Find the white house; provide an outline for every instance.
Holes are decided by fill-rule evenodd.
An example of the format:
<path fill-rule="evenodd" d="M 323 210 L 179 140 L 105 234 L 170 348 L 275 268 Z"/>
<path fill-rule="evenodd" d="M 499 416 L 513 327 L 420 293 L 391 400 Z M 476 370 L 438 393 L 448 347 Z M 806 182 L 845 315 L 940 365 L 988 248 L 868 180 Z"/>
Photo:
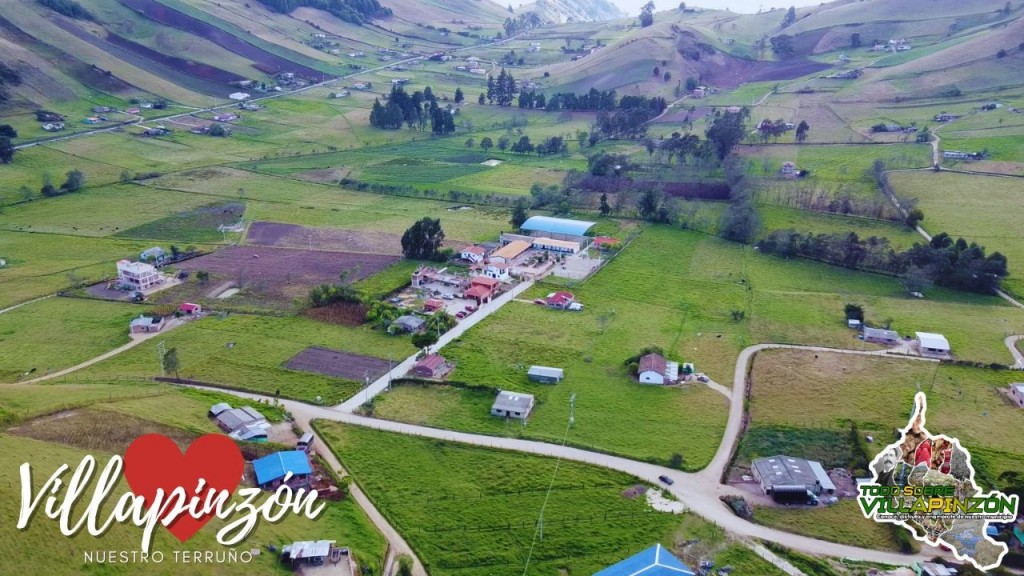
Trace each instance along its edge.
<path fill-rule="evenodd" d="M 128 286 L 136 290 L 144 290 L 163 283 L 164 278 L 156 268 L 146 263 L 140 262 L 131 262 L 127 260 L 119 260 L 117 264 L 118 279 L 121 284 Z"/>
<path fill-rule="evenodd" d="M 638 378 L 641 383 L 656 384 L 674 383 L 678 377 L 678 363 L 666 361 L 666 359 L 659 354 L 651 353 L 640 358 L 638 368 Z"/>
<path fill-rule="evenodd" d="M 949 355 L 951 350 L 948 340 L 942 334 L 922 332 L 916 332 L 916 336 L 920 353 L 934 355 Z"/>
<path fill-rule="evenodd" d="M 478 263 L 482 261 L 486 254 L 486 250 L 480 246 L 473 245 L 463 248 L 460 254 L 462 259 L 473 263 Z"/>
<path fill-rule="evenodd" d="M 1024 383 L 1012 383 L 1009 388 L 1011 400 L 1020 408 L 1024 408 Z"/>
<path fill-rule="evenodd" d="M 486 277 L 495 279 L 501 281 L 505 281 L 509 280 L 510 264 L 499 262 L 492 262 L 483 266 L 481 270 L 481 275 Z"/>
<path fill-rule="evenodd" d="M 525 419 L 528 417 L 534 406 L 535 400 L 533 395 L 522 393 L 506 391 L 499 391 L 491 409 L 491 414 L 495 416 L 508 418 Z"/>

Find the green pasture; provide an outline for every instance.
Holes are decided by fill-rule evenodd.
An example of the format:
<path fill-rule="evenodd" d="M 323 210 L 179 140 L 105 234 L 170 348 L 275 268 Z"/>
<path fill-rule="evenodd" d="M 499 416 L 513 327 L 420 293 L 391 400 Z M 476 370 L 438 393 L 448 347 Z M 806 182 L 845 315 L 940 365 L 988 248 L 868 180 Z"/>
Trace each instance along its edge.
<path fill-rule="evenodd" d="M 970 242 L 975 242 L 986 247 L 988 253 L 999 251 L 1007 257 L 1011 276 L 1004 282 L 1006 287 L 1015 293 L 1024 293 L 1024 283 L 1018 276 L 1024 273 L 1024 228 L 1016 211 L 1007 208 L 1019 204 L 1024 196 L 1024 190 L 1018 178 L 929 172 L 891 173 L 890 181 L 896 193 L 903 197 L 916 198 L 925 216 L 922 226 L 933 235 L 944 231 L 954 237 L 963 237 Z"/>
<path fill-rule="evenodd" d="M 762 524 L 789 532 L 864 548 L 898 552 L 900 547 L 893 531 L 895 527 L 866 519 L 855 500 L 847 499 L 833 505 L 810 508 L 791 509 L 772 506 L 754 507 L 754 521 Z"/>
<path fill-rule="evenodd" d="M 141 241 L 8 231 L 0 231 L 0 258 L 7 260 L 7 265 L 0 270 L 0 306 L 5 306 L 53 293 L 85 281 L 97 281 L 116 276 L 115 262 L 119 259 L 137 257 L 141 251 L 152 246 L 152 241 Z"/>
<path fill-rule="evenodd" d="M 0 357 L 0 382 L 11 382 L 34 369 L 26 378 L 32 378 L 72 366 L 108 351 L 128 342 L 128 321 L 145 311 L 145 307 L 121 303 L 54 297 L 27 304 L 3 314 L 0 323 L 0 339 L 4 352 Z"/>
<path fill-rule="evenodd" d="M 669 543 L 681 519 L 671 514 L 652 512 L 642 497 L 630 500 L 621 493 L 639 482 L 623 474 L 566 461 L 557 464 L 553 459 L 386 433 L 319 420 L 316 429 L 382 513 L 406 538 L 431 574 L 444 574 L 501 576 L 524 573 L 526 557 L 531 557 L 527 574 L 549 574 L 561 568 L 589 574 L 660 541 Z M 544 504 L 544 539 L 534 542 L 537 517 Z"/>
<path fill-rule="evenodd" d="M 381 298 L 411 283 L 411 276 L 418 268 L 426 263 L 421 261 L 402 259 L 377 273 L 357 281 L 353 285 L 367 298 Z"/>
<path fill-rule="evenodd" d="M 324 405 L 337 404 L 350 397 L 362 387 L 362 383 L 284 368 L 283 363 L 308 346 L 320 346 L 380 358 L 403 358 L 415 352 L 408 338 L 388 335 L 365 327 L 354 328 L 326 324 L 300 317 L 276 317 L 232 314 L 223 319 L 213 316 L 177 328 L 114 357 L 76 373 L 72 378 L 151 377 L 161 375 L 156 348 L 158 340 L 168 349 L 176 347 L 180 365 L 179 376 L 272 395 L 279 391 L 281 395 L 314 403 L 318 395 Z"/>
<path fill-rule="evenodd" d="M 895 250 L 904 250 L 909 248 L 915 243 L 923 243 L 923 238 L 904 224 L 872 219 L 847 216 L 837 214 L 817 213 L 767 204 L 761 204 L 757 209 L 761 219 L 761 235 L 767 235 L 770 231 L 792 229 L 802 233 L 827 234 L 841 234 L 854 231 L 860 238 L 876 237 L 888 239 Z"/>

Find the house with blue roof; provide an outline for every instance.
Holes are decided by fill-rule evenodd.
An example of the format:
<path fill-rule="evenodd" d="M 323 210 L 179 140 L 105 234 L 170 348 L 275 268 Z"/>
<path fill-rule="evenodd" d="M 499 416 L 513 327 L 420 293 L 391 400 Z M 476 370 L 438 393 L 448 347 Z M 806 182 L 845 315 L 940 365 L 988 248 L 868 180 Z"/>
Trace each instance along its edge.
<path fill-rule="evenodd" d="M 682 562 L 669 552 L 661 544 L 657 544 L 633 556 L 600 571 L 593 576 L 695 576 L 695 572 L 690 569 Z"/>
<path fill-rule="evenodd" d="M 580 240 L 590 228 L 594 226 L 594 222 L 544 216 L 534 216 L 527 219 L 520 228 L 523 232 L 532 236 L 540 236 L 563 240 Z"/>
<path fill-rule="evenodd" d="M 274 453 L 252 462 L 257 484 L 261 489 L 270 490 L 275 490 L 284 483 L 284 479 L 288 472 L 292 474 L 287 483 L 292 489 L 308 488 L 311 482 L 312 470 L 308 456 L 304 450 L 293 450 Z"/>

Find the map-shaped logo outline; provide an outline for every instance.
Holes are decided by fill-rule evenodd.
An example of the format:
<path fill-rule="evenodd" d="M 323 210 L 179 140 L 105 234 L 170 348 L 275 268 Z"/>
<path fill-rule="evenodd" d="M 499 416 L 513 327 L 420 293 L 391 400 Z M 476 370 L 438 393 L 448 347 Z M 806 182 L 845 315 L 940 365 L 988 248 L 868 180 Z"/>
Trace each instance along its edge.
<path fill-rule="evenodd" d="M 965 463 L 969 473 L 967 479 L 976 490 L 975 496 L 989 496 L 1003 493 L 994 490 L 984 493 L 975 481 L 975 470 L 970 452 L 962 446 L 958 439 L 943 434 L 933 435 L 925 428 L 927 407 L 926 393 L 918 391 L 915 396 L 915 410 L 905 427 L 900 430 L 900 438 L 880 451 L 869 464 L 869 469 L 872 475 L 872 483 L 877 486 L 879 478 L 879 471 L 884 460 L 893 453 L 902 454 L 902 446 L 910 433 L 923 433 L 926 438 L 933 440 L 947 440 L 955 451 L 958 447 L 965 457 Z M 933 540 L 929 540 L 927 534 L 918 536 L 918 531 L 902 519 L 888 519 L 875 517 L 878 511 L 873 509 L 870 513 L 861 509 L 866 519 L 898 525 L 909 531 L 912 537 L 919 541 L 932 546 L 941 543 L 950 548 L 956 560 L 969 562 L 980 570 L 985 571 L 997 568 L 1008 551 L 1008 547 L 1005 543 L 996 541 L 984 531 L 989 522 L 985 521 L 981 537 L 1002 550 L 995 562 L 987 565 L 981 565 L 973 556 L 959 553 L 956 542 L 950 542 L 939 535 Z M 893 464 L 897 464 L 902 460 L 898 460 Z"/>

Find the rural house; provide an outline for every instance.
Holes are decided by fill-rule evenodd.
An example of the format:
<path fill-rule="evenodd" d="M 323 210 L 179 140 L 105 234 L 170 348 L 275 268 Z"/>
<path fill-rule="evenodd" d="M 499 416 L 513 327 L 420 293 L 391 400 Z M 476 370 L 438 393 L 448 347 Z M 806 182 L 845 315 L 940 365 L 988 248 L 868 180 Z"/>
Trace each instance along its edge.
<path fill-rule="evenodd" d="M 500 282 L 496 279 L 482 276 L 477 276 L 472 279 L 470 288 L 463 293 L 464 298 L 476 300 L 479 305 L 489 302 L 494 296 Z"/>
<path fill-rule="evenodd" d="M 438 379 L 444 377 L 454 367 L 449 363 L 440 354 L 432 353 L 417 361 L 411 370 L 411 374 L 417 377 L 424 378 Z"/>
<path fill-rule="evenodd" d="M 213 417 L 219 427 L 225 432 L 232 432 L 244 426 L 248 426 L 252 427 L 267 423 L 265 417 L 250 406 L 246 406 L 239 408 L 231 408 L 229 404 L 224 403 L 220 403 L 213 406 L 208 414 Z"/>
<path fill-rule="evenodd" d="M 479 268 L 479 271 L 482 276 L 500 281 L 506 281 L 510 279 L 509 271 L 511 267 L 508 263 L 494 262 L 490 262 Z"/>
<path fill-rule="evenodd" d="M 751 464 L 751 470 L 755 479 L 759 482 L 764 494 L 771 494 L 775 488 L 782 487 L 802 486 L 815 494 L 833 494 L 836 488 L 819 462 L 780 455 L 771 457 L 754 459 Z"/>
<path fill-rule="evenodd" d="M 546 306 L 550 308 L 559 309 L 563 310 L 568 309 L 570 305 L 574 303 L 575 297 L 572 293 L 565 291 L 559 291 L 550 294 L 546 297 L 545 302 Z"/>
<path fill-rule="evenodd" d="M 308 456 L 305 451 L 299 450 L 277 452 L 256 460 L 252 462 L 257 484 L 261 489 L 270 490 L 275 490 L 285 482 L 285 478 L 290 472 L 291 476 L 287 483 L 292 489 L 305 488 L 309 487 L 312 471 Z"/>
<path fill-rule="evenodd" d="M 262 442 L 267 442 L 268 438 L 269 424 L 265 423 L 260 424 L 244 425 L 233 431 L 227 435 L 231 438 L 239 441 Z"/>
<path fill-rule="evenodd" d="M 530 367 L 528 371 L 528 377 L 530 381 L 549 384 L 555 384 L 564 378 L 564 370 L 560 368 L 556 368 L 543 366 L 535 366 Z"/>
<path fill-rule="evenodd" d="M 595 576 L 695 576 L 695 572 L 673 555 L 659 543 L 649 548 L 602 570 L 594 574 Z"/>
<path fill-rule="evenodd" d="M 678 363 L 668 361 L 661 355 L 654 353 L 650 353 L 641 357 L 638 363 L 638 379 L 640 383 L 653 384 L 661 384 L 672 383 L 676 381 L 678 377 Z"/>
<path fill-rule="evenodd" d="M 298 541 L 283 546 L 281 550 L 281 561 L 296 564 L 304 563 L 316 566 L 320 566 L 324 564 L 327 558 L 332 555 L 333 544 L 337 541 L 331 540 L 320 540 L 318 541 Z"/>
<path fill-rule="evenodd" d="M 540 237 L 533 241 L 532 247 L 537 250 L 560 253 L 575 254 L 581 250 L 581 244 L 579 241 L 557 240 L 545 237 Z"/>
<path fill-rule="evenodd" d="M 487 251 L 481 246 L 474 245 L 463 248 L 460 254 L 461 259 L 473 263 L 478 263 L 483 261 Z"/>
<path fill-rule="evenodd" d="M 873 328 L 865 326 L 863 329 L 863 340 L 866 342 L 888 345 L 898 345 L 901 341 L 900 336 L 896 331 L 877 328 Z"/>
<path fill-rule="evenodd" d="M 1020 408 L 1024 408 L 1024 383 L 1011 383 L 1009 387 L 1010 397 L 1013 402 Z"/>
<path fill-rule="evenodd" d="M 392 322 L 391 326 L 399 330 L 412 333 L 420 331 L 425 324 L 424 320 L 416 316 L 408 315 L 403 315 Z"/>
<path fill-rule="evenodd" d="M 491 408 L 491 414 L 500 417 L 523 419 L 528 417 L 534 406 L 534 397 L 528 394 L 506 391 L 501 390 L 498 394 Z"/>
<path fill-rule="evenodd" d="M 434 298 L 430 298 L 432 299 L 427 299 L 424 303 L 424 311 L 428 313 L 432 313 L 444 307 L 444 301 Z"/>
<path fill-rule="evenodd" d="M 929 355 L 948 356 L 951 351 L 948 341 L 943 335 L 935 333 L 919 332 L 915 332 L 919 352 L 923 355 Z"/>
<path fill-rule="evenodd" d="M 130 323 L 130 334 L 140 333 L 159 332 L 164 326 L 164 319 L 162 316 L 158 317 L 151 317 L 140 315 L 139 317 L 131 320 Z"/>
<path fill-rule="evenodd" d="M 792 161 L 787 161 L 782 164 L 782 166 L 780 170 L 780 174 L 784 176 L 795 176 L 796 172 L 795 165 Z"/>
<path fill-rule="evenodd" d="M 202 313 L 202 307 L 197 304 L 185 302 L 180 305 L 178 309 L 182 314 L 191 315 L 196 315 Z"/>
<path fill-rule="evenodd" d="M 152 265 L 142 262 L 131 262 L 127 260 L 121 260 L 117 262 L 118 281 L 121 285 L 129 289 L 139 290 L 139 291 L 148 289 L 164 282 L 163 275 Z"/>

